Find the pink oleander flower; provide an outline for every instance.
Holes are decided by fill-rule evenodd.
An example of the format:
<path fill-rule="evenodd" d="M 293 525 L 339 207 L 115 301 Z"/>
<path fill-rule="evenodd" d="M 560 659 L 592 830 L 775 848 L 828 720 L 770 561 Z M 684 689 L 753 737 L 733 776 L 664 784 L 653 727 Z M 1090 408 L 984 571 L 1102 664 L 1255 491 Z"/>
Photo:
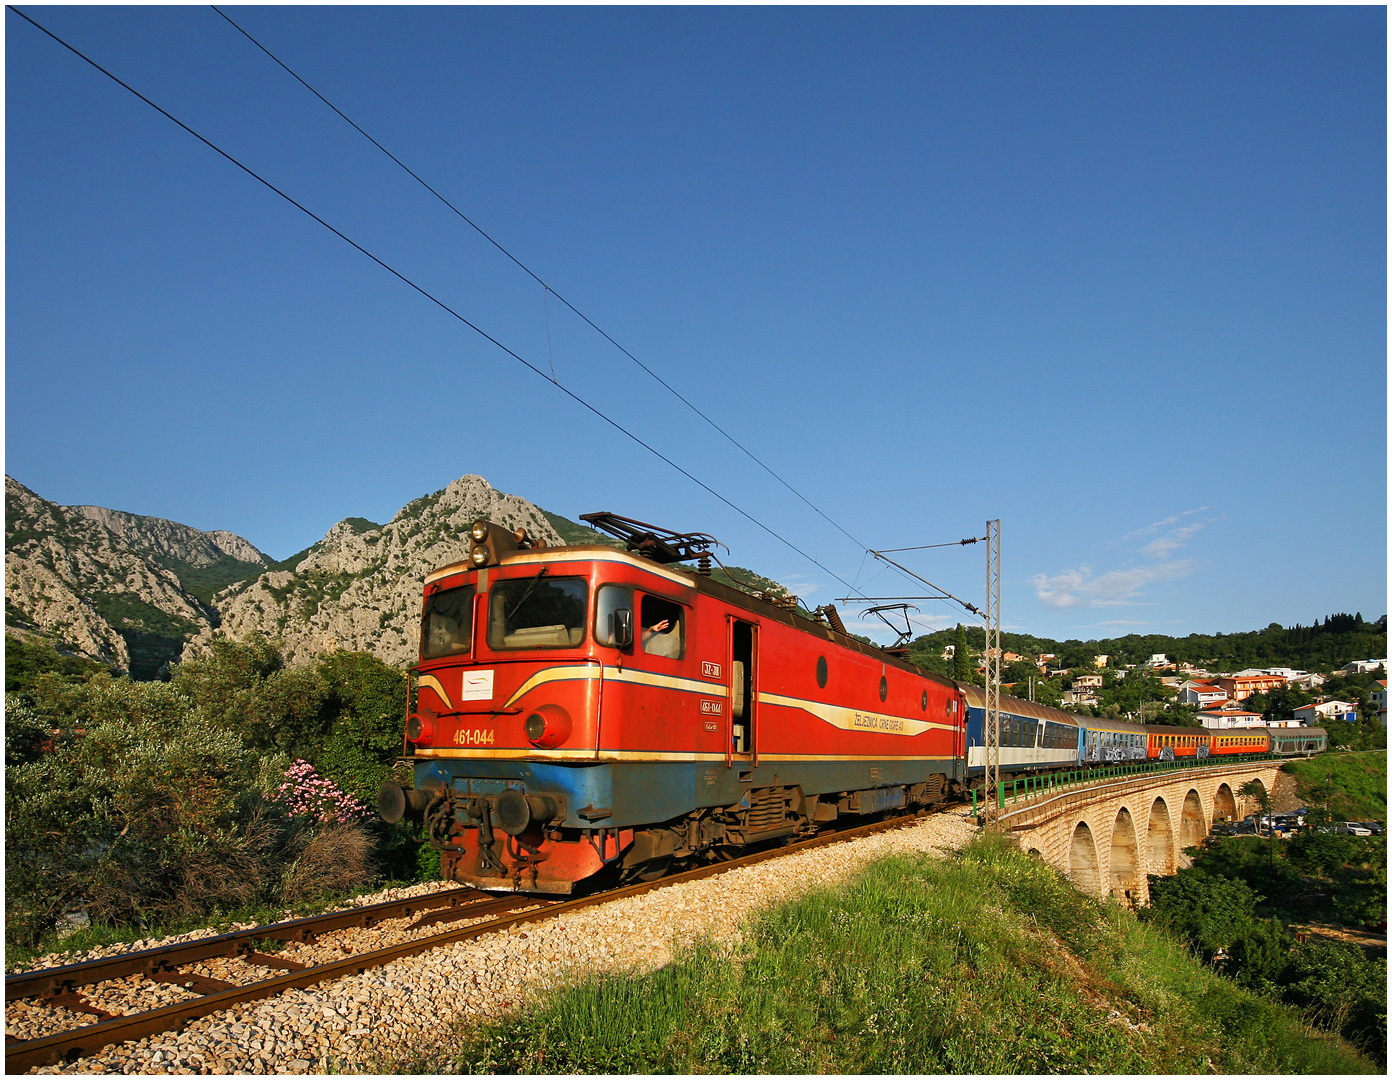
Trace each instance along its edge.
<path fill-rule="evenodd" d="M 272 800 L 281 803 L 292 816 L 306 816 L 323 823 L 346 823 L 367 817 L 370 812 L 357 798 L 343 791 L 330 779 L 320 776 L 312 765 L 298 758 L 284 773 L 285 780 L 277 787 Z"/>

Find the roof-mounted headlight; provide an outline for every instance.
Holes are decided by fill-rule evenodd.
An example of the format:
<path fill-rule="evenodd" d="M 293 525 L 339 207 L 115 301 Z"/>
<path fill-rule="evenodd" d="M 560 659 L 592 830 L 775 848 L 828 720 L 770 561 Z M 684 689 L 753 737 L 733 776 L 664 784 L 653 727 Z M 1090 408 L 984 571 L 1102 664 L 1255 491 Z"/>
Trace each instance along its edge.
<path fill-rule="evenodd" d="M 475 543 L 482 543 L 488 538 L 489 532 L 489 523 L 483 520 L 479 520 L 474 522 L 470 528 L 469 532 L 472 539 Z"/>

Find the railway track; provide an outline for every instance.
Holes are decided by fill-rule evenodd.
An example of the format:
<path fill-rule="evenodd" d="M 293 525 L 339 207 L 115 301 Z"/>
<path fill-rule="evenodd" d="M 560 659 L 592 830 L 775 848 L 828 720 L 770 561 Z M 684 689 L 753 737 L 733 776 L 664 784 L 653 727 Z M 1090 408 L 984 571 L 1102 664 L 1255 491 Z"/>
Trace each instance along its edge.
<path fill-rule="evenodd" d="M 19 1039 L 7 1035 L 6 1064 L 8 1074 L 78 1059 L 110 1045 L 182 1028 L 187 1022 L 242 1004 L 359 973 L 411 955 L 630 896 L 715 875 L 793 853 L 915 824 L 922 815 L 910 815 L 826 834 L 647 882 L 564 901 L 512 893 L 496 894 L 461 888 L 283 922 L 111 957 L 6 976 L 6 1003 L 25 1002 L 39 1008 L 91 1017 L 90 1022 L 35 1038 Z M 372 928 L 414 919 L 401 929 L 416 936 L 386 946 L 312 964 L 270 951 L 274 945 L 329 944 L 333 933 L 349 928 Z M 127 1013 L 112 1012 L 101 1005 L 101 989 L 122 980 L 153 988 L 175 986 L 187 999 Z M 461 922 L 468 925 L 427 932 L 432 927 Z"/>

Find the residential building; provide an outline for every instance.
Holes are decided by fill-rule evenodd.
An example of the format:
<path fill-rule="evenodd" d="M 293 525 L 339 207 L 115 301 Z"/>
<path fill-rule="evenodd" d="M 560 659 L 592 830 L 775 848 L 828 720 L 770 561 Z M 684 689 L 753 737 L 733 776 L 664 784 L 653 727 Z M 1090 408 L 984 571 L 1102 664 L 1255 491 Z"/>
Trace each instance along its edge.
<path fill-rule="evenodd" d="M 1220 729 L 1263 726 L 1263 714 L 1237 709 L 1207 709 L 1199 712 L 1198 716 L 1205 728 Z"/>
<path fill-rule="evenodd" d="M 1286 680 L 1280 676 L 1260 674 L 1252 675 L 1239 674 L 1223 677 L 1213 680 L 1214 684 L 1223 689 L 1233 701 L 1242 701 L 1256 693 L 1267 693 L 1285 686 Z"/>
<path fill-rule="evenodd" d="M 1170 658 L 1161 652 L 1150 654 L 1150 659 L 1145 662 L 1146 667 L 1170 667 Z"/>
<path fill-rule="evenodd" d="M 1219 686 L 1199 680 L 1187 680 L 1180 689 L 1178 699 L 1180 703 L 1188 705 L 1197 705 L 1201 708 L 1206 708 L 1218 705 L 1228 699 L 1228 692 Z"/>
<path fill-rule="evenodd" d="M 1378 711 L 1379 718 L 1385 727 L 1387 723 L 1387 680 L 1378 680 L 1370 690 L 1369 697 L 1374 706 Z"/>
<path fill-rule="evenodd" d="M 1075 690 L 1087 688 L 1100 688 L 1103 684 L 1104 679 L 1102 675 L 1094 674 L 1081 674 L 1075 677 L 1072 685 Z"/>
<path fill-rule="evenodd" d="M 1318 726 L 1332 720 L 1341 720 L 1352 723 L 1357 721 L 1356 707 L 1353 703 L 1335 700 L 1310 704 L 1293 710 L 1294 716 L 1300 724 L 1307 726 Z"/>
<path fill-rule="evenodd" d="M 1386 670 L 1387 658 L 1355 661 L 1339 669 L 1342 673 L 1351 674 L 1356 674 L 1370 672 L 1380 667 Z"/>
<path fill-rule="evenodd" d="M 1095 668 L 1102 669 L 1107 667 L 1110 661 L 1110 656 L 1107 654 L 1095 655 L 1093 659 L 1093 665 Z"/>

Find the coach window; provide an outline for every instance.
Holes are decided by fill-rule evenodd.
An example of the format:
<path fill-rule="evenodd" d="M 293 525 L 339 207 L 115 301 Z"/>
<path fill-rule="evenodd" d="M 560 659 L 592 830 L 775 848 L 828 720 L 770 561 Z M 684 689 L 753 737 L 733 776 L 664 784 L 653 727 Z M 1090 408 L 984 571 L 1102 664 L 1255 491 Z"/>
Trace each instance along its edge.
<path fill-rule="evenodd" d="M 684 626 L 684 609 L 680 605 L 656 596 L 643 595 L 640 607 L 641 644 L 644 652 L 653 655 L 676 659 L 680 659 L 683 654 Z"/>

